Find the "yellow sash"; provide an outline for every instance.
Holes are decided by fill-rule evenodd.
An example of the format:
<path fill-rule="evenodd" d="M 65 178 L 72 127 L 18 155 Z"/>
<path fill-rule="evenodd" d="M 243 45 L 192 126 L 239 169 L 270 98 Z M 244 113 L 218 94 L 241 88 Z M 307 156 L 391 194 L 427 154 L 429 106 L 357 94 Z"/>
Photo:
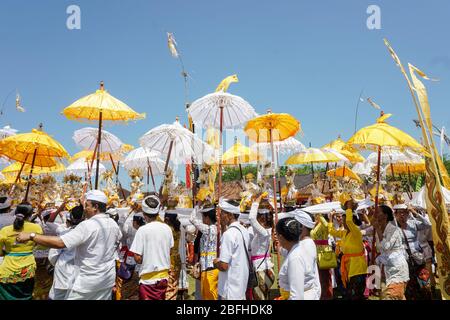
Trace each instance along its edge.
<path fill-rule="evenodd" d="M 151 280 L 160 279 L 169 278 L 169 274 L 168 269 L 164 269 L 166 270 L 157 271 L 144 274 L 140 276 L 141 280 Z"/>

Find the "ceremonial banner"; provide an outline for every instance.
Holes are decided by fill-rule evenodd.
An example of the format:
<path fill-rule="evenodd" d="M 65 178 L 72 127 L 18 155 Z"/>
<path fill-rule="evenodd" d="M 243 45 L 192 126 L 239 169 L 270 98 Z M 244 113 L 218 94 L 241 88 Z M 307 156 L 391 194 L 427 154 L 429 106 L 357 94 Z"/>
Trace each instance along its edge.
<path fill-rule="evenodd" d="M 416 94 L 417 94 L 420 106 L 424 115 L 429 133 L 429 140 L 424 136 L 424 140 L 429 142 L 427 148 L 430 152 L 431 158 L 426 157 L 426 177 L 425 181 L 426 191 L 425 196 L 428 214 L 432 222 L 432 229 L 433 239 L 437 260 L 439 276 L 439 283 L 443 299 L 449 300 L 450 296 L 450 250 L 449 227 L 448 215 L 442 193 L 441 183 L 437 163 L 441 160 L 433 141 L 431 113 L 426 89 L 422 82 L 416 77 L 416 73 L 425 79 L 428 79 L 424 73 L 409 63 L 409 68 Z M 444 171 L 440 171 L 443 177 L 448 175 L 444 167 Z"/>
<path fill-rule="evenodd" d="M 398 56 L 385 38 L 384 41 L 392 57 L 404 76 L 408 84 L 418 115 L 425 146 L 431 157 L 426 157 L 426 197 L 427 209 L 432 225 L 432 230 L 435 252 L 437 259 L 439 278 L 439 282 L 442 298 L 446 300 L 450 299 L 450 243 L 448 226 L 449 222 L 444 200 L 442 194 L 438 168 L 437 164 L 440 159 L 436 159 L 436 154 L 433 140 L 431 116 L 427 93 L 425 87 L 415 75 L 416 70 L 420 76 L 426 79 L 430 79 L 421 71 L 410 64 L 410 72 L 414 85 L 411 82 Z M 419 99 L 420 109 L 418 105 L 416 95 L 413 93 L 416 92 Z"/>

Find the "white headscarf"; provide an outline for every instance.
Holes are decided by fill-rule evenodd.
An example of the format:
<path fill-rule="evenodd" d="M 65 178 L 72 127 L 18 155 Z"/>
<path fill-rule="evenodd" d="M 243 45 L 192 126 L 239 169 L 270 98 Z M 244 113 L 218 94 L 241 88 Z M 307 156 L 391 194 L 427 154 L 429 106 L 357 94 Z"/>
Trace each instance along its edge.
<path fill-rule="evenodd" d="M 240 215 L 240 208 L 237 206 L 232 205 L 227 202 L 222 196 L 219 200 L 219 207 L 223 210 L 230 213 Z"/>
<path fill-rule="evenodd" d="M 151 196 L 147 196 L 142 202 L 142 209 L 144 213 L 154 215 L 159 213 L 161 205 L 160 201 L 158 197 L 154 195 L 149 195 Z M 151 208 L 146 204 L 146 200 L 148 199 L 151 198 L 155 199 L 158 203 L 157 207 L 155 208 Z"/>
<path fill-rule="evenodd" d="M 309 229 L 313 229 L 315 226 L 315 224 L 310 215 L 305 212 L 305 211 L 298 209 L 293 212 L 293 214 L 294 218 L 304 226 Z"/>

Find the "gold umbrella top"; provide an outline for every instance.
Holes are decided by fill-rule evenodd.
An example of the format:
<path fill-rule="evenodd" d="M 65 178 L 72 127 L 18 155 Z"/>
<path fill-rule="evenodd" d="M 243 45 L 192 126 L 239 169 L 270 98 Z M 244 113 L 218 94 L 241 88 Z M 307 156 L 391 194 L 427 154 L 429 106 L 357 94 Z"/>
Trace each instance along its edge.
<path fill-rule="evenodd" d="M 300 122 L 291 115 L 284 113 L 273 113 L 269 110 L 267 114 L 256 117 L 248 121 L 244 129 L 245 132 L 250 139 L 259 143 L 268 142 L 282 141 L 297 134 L 301 129 Z M 272 139 L 270 138 L 272 133 Z"/>
<path fill-rule="evenodd" d="M 408 149 L 412 151 L 424 154 L 427 154 L 423 146 L 413 138 L 404 132 L 397 128 L 389 125 L 384 121 L 392 115 L 382 113 L 381 117 L 377 119 L 377 123 L 361 129 L 352 136 L 347 143 L 348 145 L 353 146 L 359 149 L 369 149 L 376 150 L 380 147 L 388 147 L 397 148 L 401 150 L 405 150 Z"/>
<path fill-rule="evenodd" d="M 76 101 L 72 104 L 64 109 L 62 112 L 69 120 L 83 120 L 93 121 L 100 120 L 100 113 L 102 113 L 102 121 L 128 121 L 144 119 L 146 115 L 143 113 L 138 113 L 123 102 L 109 94 L 104 88 L 104 83 L 101 82 L 99 90 Z"/>
<path fill-rule="evenodd" d="M 363 156 L 354 148 L 350 146 L 344 141 L 339 137 L 338 138 L 323 146 L 322 149 L 333 149 L 337 151 L 346 157 L 351 163 L 355 163 L 362 162 L 365 160 Z"/>
<path fill-rule="evenodd" d="M 227 165 L 238 165 L 241 163 L 246 163 L 253 162 L 258 160 L 265 161 L 265 157 L 263 155 L 259 154 L 253 150 L 243 145 L 238 141 L 236 140 L 235 144 L 223 154 L 222 159 L 222 164 Z"/>
<path fill-rule="evenodd" d="M 32 164 L 33 156 L 34 152 L 36 151 L 35 165 L 42 167 L 52 167 L 56 165 L 54 158 L 64 158 L 69 157 L 69 155 L 62 145 L 44 132 L 39 130 L 33 129 L 32 132 L 28 133 L 19 134 L 0 140 L 0 154 L 5 156 L 12 160 L 28 164 Z"/>
<path fill-rule="evenodd" d="M 59 162 L 57 162 L 55 166 L 51 167 L 45 167 L 35 166 L 33 169 L 33 174 L 50 174 L 63 172 L 66 169 L 63 163 Z M 10 175 L 16 175 L 20 170 L 22 166 L 22 163 L 18 162 L 16 162 L 6 167 L 1 171 L 5 176 Z M 27 173 L 31 170 L 31 165 L 25 164 L 22 170 L 22 173 Z"/>

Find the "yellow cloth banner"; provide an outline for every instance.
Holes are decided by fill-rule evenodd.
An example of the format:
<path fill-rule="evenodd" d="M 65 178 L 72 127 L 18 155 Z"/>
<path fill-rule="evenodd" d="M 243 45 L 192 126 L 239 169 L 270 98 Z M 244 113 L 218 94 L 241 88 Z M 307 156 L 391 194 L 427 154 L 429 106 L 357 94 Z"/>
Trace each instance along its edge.
<path fill-rule="evenodd" d="M 429 138 L 424 135 L 424 140 L 428 143 L 427 147 L 431 154 L 431 158 L 426 157 L 425 163 L 426 169 L 426 197 L 427 211 L 432 223 L 432 229 L 433 239 L 437 260 L 439 276 L 439 281 L 442 297 L 445 300 L 450 299 L 450 249 L 449 226 L 448 215 L 442 193 L 441 184 L 439 173 L 440 169 L 439 162 L 440 158 L 434 143 L 432 131 L 432 124 L 430 108 L 426 89 L 422 82 L 416 77 L 416 73 L 424 79 L 430 79 L 420 70 L 409 63 L 409 70 L 413 81 L 414 89 L 417 94 L 420 106 L 424 115 Z M 444 170 L 440 172 L 443 177 L 449 174 Z M 420 124 L 424 127 L 424 122 Z"/>

